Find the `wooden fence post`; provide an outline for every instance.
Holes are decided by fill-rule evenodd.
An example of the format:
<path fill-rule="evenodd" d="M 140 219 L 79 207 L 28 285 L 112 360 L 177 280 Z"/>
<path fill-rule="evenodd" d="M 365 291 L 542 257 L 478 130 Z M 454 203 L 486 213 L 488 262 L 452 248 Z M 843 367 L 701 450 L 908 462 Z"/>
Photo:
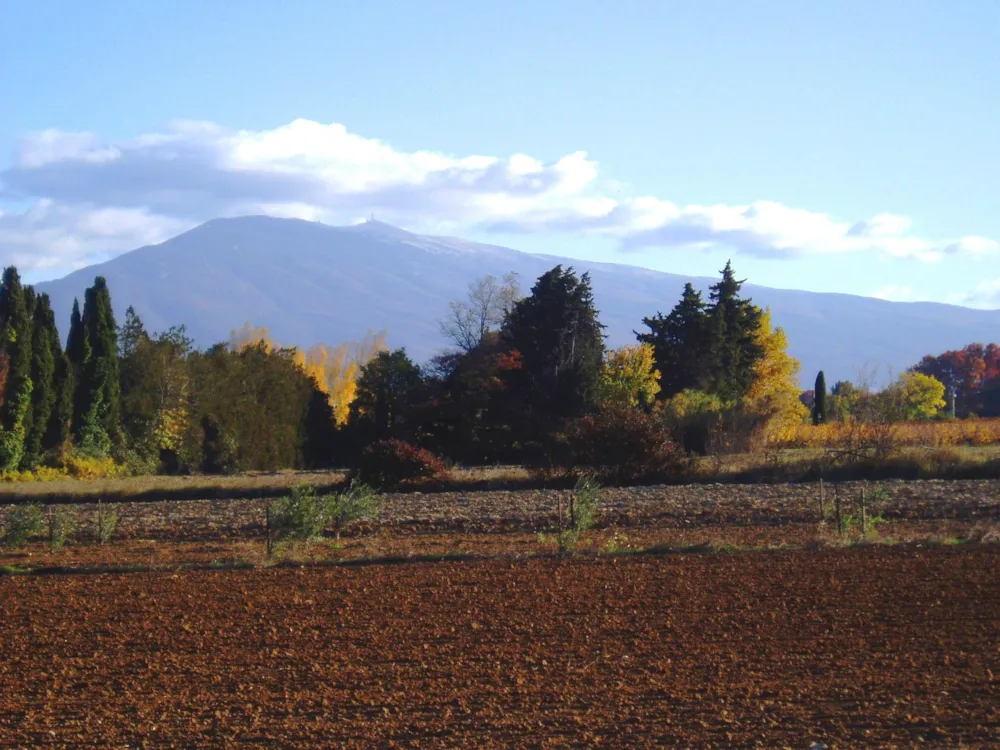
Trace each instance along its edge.
<path fill-rule="evenodd" d="M 271 524 L 271 505 L 269 501 L 266 505 L 266 517 L 265 521 L 266 537 L 266 554 L 269 559 L 272 555 L 272 547 Z"/>
<path fill-rule="evenodd" d="M 865 489 L 861 488 L 861 525 L 862 535 L 867 535 L 867 510 Z"/>
<path fill-rule="evenodd" d="M 835 510 L 837 530 L 838 534 L 843 534 L 841 502 L 839 492 L 839 485 L 835 485 Z"/>

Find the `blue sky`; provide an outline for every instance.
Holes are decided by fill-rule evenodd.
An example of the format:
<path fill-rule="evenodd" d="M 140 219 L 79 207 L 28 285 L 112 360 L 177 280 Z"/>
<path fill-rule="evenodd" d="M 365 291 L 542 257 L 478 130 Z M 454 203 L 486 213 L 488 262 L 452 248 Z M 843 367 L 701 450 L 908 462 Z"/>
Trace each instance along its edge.
<path fill-rule="evenodd" d="M 434 2 L 271 1 L 138 3 L 4 0 L 0 16 L 0 261 L 17 264 L 30 280 L 42 280 L 149 242 L 159 241 L 213 216 L 264 212 L 348 224 L 373 212 L 381 219 L 420 231 L 448 233 L 538 252 L 630 263 L 690 275 L 714 275 L 730 256 L 740 275 L 764 285 L 1000 307 L 1000 4 L 993 2 L 628 2 Z"/>

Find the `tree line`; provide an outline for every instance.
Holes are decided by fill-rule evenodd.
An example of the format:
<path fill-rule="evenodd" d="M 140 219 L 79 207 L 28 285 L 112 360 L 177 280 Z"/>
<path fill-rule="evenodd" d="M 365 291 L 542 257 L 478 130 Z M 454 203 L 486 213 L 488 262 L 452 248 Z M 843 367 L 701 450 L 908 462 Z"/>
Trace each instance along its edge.
<path fill-rule="evenodd" d="M 815 391 L 803 393 L 797 379 L 800 364 L 788 354 L 785 332 L 772 326 L 770 313 L 743 296 L 742 285 L 728 262 L 706 298 L 689 283 L 672 309 L 644 318 L 635 344 L 608 350 L 589 276 L 559 265 L 542 274 L 523 295 L 516 276 L 486 277 L 471 284 L 466 297 L 451 303 L 440 329 L 453 346 L 420 366 L 402 348 L 388 349 L 383 332 L 337 346 L 318 345 L 303 351 L 274 342 L 267 329 L 246 325 L 224 342 L 198 351 L 182 326 L 152 335 L 131 306 L 118 325 L 106 281 L 99 276 L 73 309 L 65 348 L 61 344 L 49 298 L 21 284 L 16 268 L 6 268 L 0 288 L 0 470 L 7 472 L 65 465 L 69 459 L 107 461 L 134 472 L 231 472 L 241 470 L 341 466 L 357 461 L 368 445 L 398 440 L 462 463 L 628 462 L 639 475 L 667 465 L 684 449 L 701 452 L 746 450 L 811 417 L 815 423 L 861 413 L 861 399 L 850 395 L 851 384 L 837 383 L 830 395 L 820 373 Z M 907 374 L 908 397 L 935 378 L 914 371 Z"/>

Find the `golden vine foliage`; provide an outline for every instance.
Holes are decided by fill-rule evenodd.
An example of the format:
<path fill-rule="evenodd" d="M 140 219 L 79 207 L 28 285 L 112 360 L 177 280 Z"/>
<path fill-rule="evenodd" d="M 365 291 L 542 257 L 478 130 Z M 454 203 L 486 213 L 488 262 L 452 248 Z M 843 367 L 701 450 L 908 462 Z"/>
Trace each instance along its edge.
<path fill-rule="evenodd" d="M 756 339 L 763 349 L 765 356 L 755 365 L 755 378 L 744 399 L 744 405 L 757 413 L 769 415 L 767 438 L 775 442 L 788 438 L 809 414 L 809 410 L 799 399 L 800 389 L 797 376 L 802 364 L 787 353 L 787 336 L 781 327 L 772 329 L 770 308 L 763 312 Z"/>

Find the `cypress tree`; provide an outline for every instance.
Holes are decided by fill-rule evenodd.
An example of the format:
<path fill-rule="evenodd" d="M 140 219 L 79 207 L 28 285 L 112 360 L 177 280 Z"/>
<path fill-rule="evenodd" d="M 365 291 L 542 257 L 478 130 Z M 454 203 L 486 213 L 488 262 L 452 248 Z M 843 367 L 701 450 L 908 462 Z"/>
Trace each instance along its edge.
<path fill-rule="evenodd" d="M 0 288 L 0 351 L 4 356 L 7 367 L 7 374 L 0 414 L 0 469 L 14 470 L 20 466 L 24 455 L 26 431 L 31 415 L 32 403 L 31 357 L 32 323 L 28 305 L 34 294 L 26 294 L 16 268 L 8 267 L 4 271 Z"/>
<path fill-rule="evenodd" d="M 76 380 L 72 363 L 67 355 L 60 350 L 57 338 L 55 351 L 60 352 L 55 358 L 55 366 L 53 384 L 53 390 L 57 394 L 44 441 L 47 450 L 60 450 L 67 446 L 70 440 L 74 409 L 74 402 L 76 391 Z"/>
<path fill-rule="evenodd" d="M 725 401 L 737 401 L 746 393 L 755 378 L 754 365 L 764 356 L 764 351 L 756 339 L 756 334 L 761 324 L 762 312 L 748 300 L 738 296 L 744 281 L 737 281 L 730 262 L 727 262 L 720 281 L 710 288 L 710 303 L 708 313 L 709 359 L 708 377 L 712 391 Z"/>
<path fill-rule="evenodd" d="M 47 442 L 51 419 L 59 397 L 55 380 L 57 362 L 62 356 L 54 315 L 48 295 L 43 294 L 35 300 L 33 316 L 33 327 L 31 375 L 33 384 L 31 425 L 28 432 L 24 462 L 25 466 L 35 466 L 40 462 L 44 453 L 56 446 Z"/>
<path fill-rule="evenodd" d="M 77 388 L 80 399 L 78 442 L 85 451 L 97 455 L 107 455 L 114 442 L 120 439 L 120 392 L 117 327 L 114 319 L 109 290 L 104 277 L 97 277 L 93 286 L 87 289 L 85 293 L 82 321 L 87 346 L 83 347 L 86 355 Z"/>
<path fill-rule="evenodd" d="M 826 423 L 827 419 L 827 390 L 824 371 L 819 371 L 815 383 L 815 388 L 814 403 L 812 417 L 814 426 Z"/>
<path fill-rule="evenodd" d="M 87 332 L 84 326 L 78 299 L 74 299 L 66 350 L 66 354 L 69 364 L 69 371 L 72 382 L 72 400 L 71 428 L 75 432 L 79 432 L 83 424 L 88 405 L 88 394 L 85 382 L 85 371 L 88 365 L 90 357 L 90 347 Z"/>

